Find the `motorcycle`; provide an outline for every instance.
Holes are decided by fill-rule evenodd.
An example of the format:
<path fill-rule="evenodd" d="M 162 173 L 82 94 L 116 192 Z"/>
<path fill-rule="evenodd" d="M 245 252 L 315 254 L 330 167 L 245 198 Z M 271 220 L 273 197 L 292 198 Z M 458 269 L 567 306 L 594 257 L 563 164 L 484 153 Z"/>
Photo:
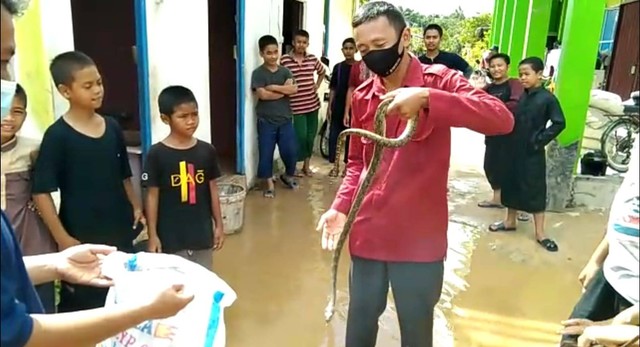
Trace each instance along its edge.
<path fill-rule="evenodd" d="M 606 114 L 609 120 L 605 127 L 600 140 L 601 146 L 601 150 L 607 160 L 607 165 L 612 169 L 621 173 L 627 172 L 635 140 L 640 130 L 640 91 L 631 92 L 630 98 L 622 103 L 622 114 Z"/>

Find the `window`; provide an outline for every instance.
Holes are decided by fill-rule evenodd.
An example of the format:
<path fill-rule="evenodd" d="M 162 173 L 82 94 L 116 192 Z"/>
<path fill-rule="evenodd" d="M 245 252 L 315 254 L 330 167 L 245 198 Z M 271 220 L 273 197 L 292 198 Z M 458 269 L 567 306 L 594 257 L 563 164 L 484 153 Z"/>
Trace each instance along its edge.
<path fill-rule="evenodd" d="M 613 8 L 605 11 L 604 23 L 603 24 L 601 36 L 599 43 L 599 52 L 607 52 L 612 53 L 613 48 L 618 17 L 619 12 L 619 8 Z"/>

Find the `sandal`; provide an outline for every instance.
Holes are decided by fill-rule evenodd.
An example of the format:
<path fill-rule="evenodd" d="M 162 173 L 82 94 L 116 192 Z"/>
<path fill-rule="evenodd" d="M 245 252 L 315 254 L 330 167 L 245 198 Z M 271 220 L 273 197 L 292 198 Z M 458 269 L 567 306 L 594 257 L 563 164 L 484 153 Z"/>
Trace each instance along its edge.
<path fill-rule="evenodd" d="M 338 171 L 334 168 L 335 169 L 331 169 L 331 170 L 328 175 L 328 176 L 333 178 L 338 177 Z"/>
<path fill-rule="evenodd" d="M 288 177 L 284 175 L 280 175 L 279 177 L 281 182 L 287 187 L 291 189 L 297 189 L 299 186 L 297 181 Z"/>
<path fill-rule="evenodd" d="M 504 209 L 504 206 L 498 203 L 495 203 L 491 201 L 484 201 L 477 204 L 477 206 L 481 208 L 489 208 L 500 209 Z"/>
<path fill-rule="evenodd" d="M 521 222 L 527 222 L 531 220 L 531 218 L 529 214 L 525 213 L 519 213 L 517 217 L 517 220 Z"/>
<path fill-rule="evenodd" d="M 263 197 L 266 198 L 272 199 L 275 198 L 275 190 L 271 189 L 267 189 L 263 191 Z"/>
<path fill-rule="evenodd" d="M 552 240 L 547 238 L 542 240 L 537 240 L 538 243 L 548 251 L 551 252 L 557 252 L 558 250 L 558 245 Z"/>
<path fill-rule="evenodd" d="M 489 227 L 489 231 L 494 232 L 507 232 L 516 231 L 517 228 L 515 227 L 506 227 L 505 223 L 502 221 L 491 224 Z"/>

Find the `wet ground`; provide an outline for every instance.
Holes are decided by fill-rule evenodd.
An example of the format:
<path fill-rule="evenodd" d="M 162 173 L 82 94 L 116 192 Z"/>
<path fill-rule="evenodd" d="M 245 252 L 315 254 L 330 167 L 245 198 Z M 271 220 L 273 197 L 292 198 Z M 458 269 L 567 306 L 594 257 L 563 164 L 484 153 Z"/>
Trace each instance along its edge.
<path fill-rule="evenodd" d="M 563 214 L 550 214 L 547 221 L 548 234 L 558 241 L 560 253 L 550 254 L 533 242 L 532 223 L 523 223 L 518 233 L 497 235 L 486 233 L 486 225 L 502 217 L 503 210 L 481 210 L 475 206 L 478 201 L 489 196 L 489 188 L 482 175 L 483 137 L 465 130 L 455 130 L 453 134 L 452 167 L 450 177 L 450 205 L 449 252 L 446 264 L 445 285 L 436 314 L 435 330 L 437 347 L 536 347 L 556 346 L 558 322 L 566 317 L 580 293 L 577 275 L 601 236 L 606 217 L 602 211 L 574 211 Z M 339 182 L 325 176 L 330 167 L 317 160 L 319 171 L 313 178 L 305 179 L 299 191 L 278 190 L 276 200 L 263 199 L 259 192 L 251 192 L 247 198 L 245 225 L 240 233 L 228 237 L 224 250 L 216 256 L 214 268 L 237 292 L 238 300 L 226 313 L 227 347 L 320 347 L 343 346 L 347 297 L 348 252 L 344 253 L 341 265 L 337 314 L 330 325 L 324 324 L 323 313 L 329 291 L 330 253 L 321 252 L 318 233 L 314 231 L 317 220 L 332 201 Z M 399 334 L 392 299 L 381 319 L 378 346 L 387 347 L 399 346 Z"/>

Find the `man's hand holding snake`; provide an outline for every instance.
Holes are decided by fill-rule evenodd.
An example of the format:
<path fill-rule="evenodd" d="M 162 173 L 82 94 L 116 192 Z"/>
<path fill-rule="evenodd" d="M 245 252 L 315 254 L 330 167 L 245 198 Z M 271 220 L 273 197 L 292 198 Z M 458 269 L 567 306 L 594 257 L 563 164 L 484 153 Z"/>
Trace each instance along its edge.
<path fill-rule="evenodd" d="M 428 107 L 429 103 L 429 89 L 420 87 L 409 87 L 407 88 L 399 88 L 388 93 L 381 97 L 382 101 L 391 99 L 393 100 L 388 108 L 388 114 L 396 114 L 405 120 L 413 117 L 423 109 Z"/>

